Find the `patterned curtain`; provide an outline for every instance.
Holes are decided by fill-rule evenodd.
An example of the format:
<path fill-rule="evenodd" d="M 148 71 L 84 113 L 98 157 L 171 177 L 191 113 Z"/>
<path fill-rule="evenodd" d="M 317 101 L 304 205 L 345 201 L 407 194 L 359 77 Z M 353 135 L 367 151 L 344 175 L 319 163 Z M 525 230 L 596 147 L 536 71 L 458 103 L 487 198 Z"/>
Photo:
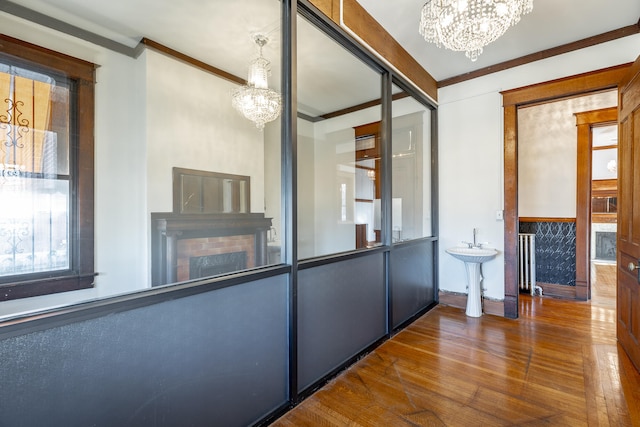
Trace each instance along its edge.
<path fill-rule="evenodd" d="M 56 172 L 55 149 L 55 142 L 50 131 L 50 122 L 52 84 L 21 76 L 15 71 L 15 67 L 11 67 L 7 72 L 0 72 L 0 162 L 6 174 L 21 176 L 32 173 L 39 174 L 44 173 L 51 174 Z"/>

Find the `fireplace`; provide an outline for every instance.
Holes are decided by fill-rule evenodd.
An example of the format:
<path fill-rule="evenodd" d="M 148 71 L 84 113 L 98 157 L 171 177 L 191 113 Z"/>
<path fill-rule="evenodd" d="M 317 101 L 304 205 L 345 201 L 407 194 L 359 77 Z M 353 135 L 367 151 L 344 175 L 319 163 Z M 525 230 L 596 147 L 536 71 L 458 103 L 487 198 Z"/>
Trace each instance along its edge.
<path fill-rule="evenodd" d="M 229 253 L 217 254 L 194 257 L 189 257 L 189 279 L 195 279 L 199 278 L 219 275 L 236 271 L 242 270 L 247 268 L 247 256 L 246 252 L 231 252 Z"/>
<path fill-rule="evenodd" d="M 271 218 L 265 218 L 262 213 L 207 214 L 152 213 L 152 286 L 156 286 L 228 273 L 267 264 L 267 242 L 266 235 L 271 226 Z M 197 264 L 193 268 L 192 263 Z"/>
<path fill-rule="evenodd" d="M 616 261 L 616 232 L 604 232 L 596 231 L 595 234 L 595 258 L 599 260 L 609 260 Z"/>

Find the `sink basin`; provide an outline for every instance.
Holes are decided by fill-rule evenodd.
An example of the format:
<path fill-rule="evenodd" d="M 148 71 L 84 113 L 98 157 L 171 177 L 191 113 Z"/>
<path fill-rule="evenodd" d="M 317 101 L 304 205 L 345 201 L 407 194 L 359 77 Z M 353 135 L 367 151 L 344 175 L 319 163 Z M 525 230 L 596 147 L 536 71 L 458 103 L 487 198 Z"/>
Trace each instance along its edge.
<path fill-rule="evenodd" d="M 453 248 L 446 249 L 446 252 L 458 259 L 465 262 L 474 263 L 482 263 L 490 260 L 494 258 L 497 254 L 497 250 L 488 248 L 481 248 L 455 247 Z"/>

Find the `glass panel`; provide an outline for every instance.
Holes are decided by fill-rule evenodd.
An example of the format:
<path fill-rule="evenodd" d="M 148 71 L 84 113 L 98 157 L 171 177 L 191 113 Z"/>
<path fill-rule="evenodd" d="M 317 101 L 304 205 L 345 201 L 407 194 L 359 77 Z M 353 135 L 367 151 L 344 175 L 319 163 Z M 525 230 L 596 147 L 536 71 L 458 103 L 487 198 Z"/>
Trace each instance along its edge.
<path fill-rule="evenodd" d="M 613 179 L 617 179 L 617 148 L 605 149 L 593 150 L 592 155 L 592 180 Z"/>
<path fill-rule="evenodd" d="M 248 81 L 247 85 L 240 84 L 152 51 L 147 51 L 147 127 L 149 170 L 147 180 L 152 234 L 150 256 L 152 286 L 216 276 L 278 263 L 281 259 L 281 113 L 281 65 L 280 2 L 246 1 L 221 3 L 216 10 L 215 22 L 240 22 L 241 26 L 234 29 L 232 45 L 222 39 L 213 41 L 210 48 L 219 54 L 211 65 Z"/>
<path fill-rule="evenodd" d="M 12 276 L 11 281 L 20 279 L 13 276 L 51 271 L 65 270 L 70 268 L 69 252 L 70 248 L 69 233 L 72 216 L 70 207 L 69 146 L 69 81 L 59 76 L 46 75 L 36 71 L 11 64 L 8 59 L 0 59 L 0 97 L 3 101 L 0 110 L 0 207 L 0 276 Z"/>
<path fill-rule="evenodd" d="M 592 147 L 599 147 L 617 145 L 617 125 L 609 125 L 607 126 L 601 126 L 592 128 Z"/>
<path fill-rule="evenodd" d="M 401 89 L 393 85 L 394 100 L 392 106 L 392 198 L 392 241 L 396 242 L 430 236 L 432 235 L 431 203 L 431 125 L 431 111 L 413 98 L 403 93 Z"/>
<path fill-rule="evenodd" d="M 379 149 L 380 137 L 375 133 L 357 135 L 356 129 L 362 125 L 381 121 L 380 105 L 367 108 L 358 106 L 380 99 L 381 76 L 303 18 L 298 17 L 298 202 L 298 254 L 301 259 L 347 251 L 378 244 L 373 223 L 373 202 L 379 191 L 380 174 L 375 152 Z"/>

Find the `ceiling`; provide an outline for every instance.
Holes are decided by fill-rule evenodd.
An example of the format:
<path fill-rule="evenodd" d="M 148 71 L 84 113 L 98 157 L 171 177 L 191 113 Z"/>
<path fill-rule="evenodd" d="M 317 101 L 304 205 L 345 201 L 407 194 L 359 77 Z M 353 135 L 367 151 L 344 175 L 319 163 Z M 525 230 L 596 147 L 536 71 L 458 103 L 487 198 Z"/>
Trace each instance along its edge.
<path fill-rule="evenodd" d="M 511 28 L 500 38 L 486 47 L 476 62 L 471 62 L 463 52 L 453 52 L 424 41 L 418 32 L 421 8 L 426 0 L 395 0 L 391 1 L 371 0 L 357 0 L 361 5 L 438 81 L 520 57 L 638 23 L 640 16 L 640 0 L 534 0 L 533 11 L 523 17 L 517 25 Z M 640 47 L 636 55 L 640 53 Z"/>
<path fill-rule="evenodd" d="M 279 57 L 279 24 L 280 2 L 276 0 L 14 0 L 14 3 L 133 48 L 144 37 L 231 73 L 244 78 L 249 60 L 256 56 L 257 50 L 249 34 L 260 32 L 270 35 L 271 40 L 264 50 L 266 58 L 275 59 Z M 425 0 L 357 0 L 437 81 L 445 79 L 498 63 L 637 23 L 640 17 L 640 0 L 632 0 L 591 0 L 534 0 L 534 10 L 498 40 L 488 46 L 476 62 L 472 62 L 461 52 L 451 52 L 424 41 L 418 33 L 420 10 Z M 380 97 L 378 93 L 372 93 L 370 87 L 378 88 L 374 74 L 371 79 L 362 77 L 362 72 L 346 72 L 356 66 L 354 58 L 309 25 L 300 24 L 298 30 L 305 42 L 299 44 L 299 73 L 304 73 L 298 80 L 317 83 L 321 75 L 345 90 L 335 92 L 311 83 L 307 90 L 299 88 L 300 103 L 308 107 L 306 113 L 314 115 L 335 111 Z M 272 60 L 273 76 L 279 76 L 279 61 Z M 343 65 L 325 60 L 333 56 L 344 59 Z M 0 11 L 13 3 L 0 0 Z"/>

